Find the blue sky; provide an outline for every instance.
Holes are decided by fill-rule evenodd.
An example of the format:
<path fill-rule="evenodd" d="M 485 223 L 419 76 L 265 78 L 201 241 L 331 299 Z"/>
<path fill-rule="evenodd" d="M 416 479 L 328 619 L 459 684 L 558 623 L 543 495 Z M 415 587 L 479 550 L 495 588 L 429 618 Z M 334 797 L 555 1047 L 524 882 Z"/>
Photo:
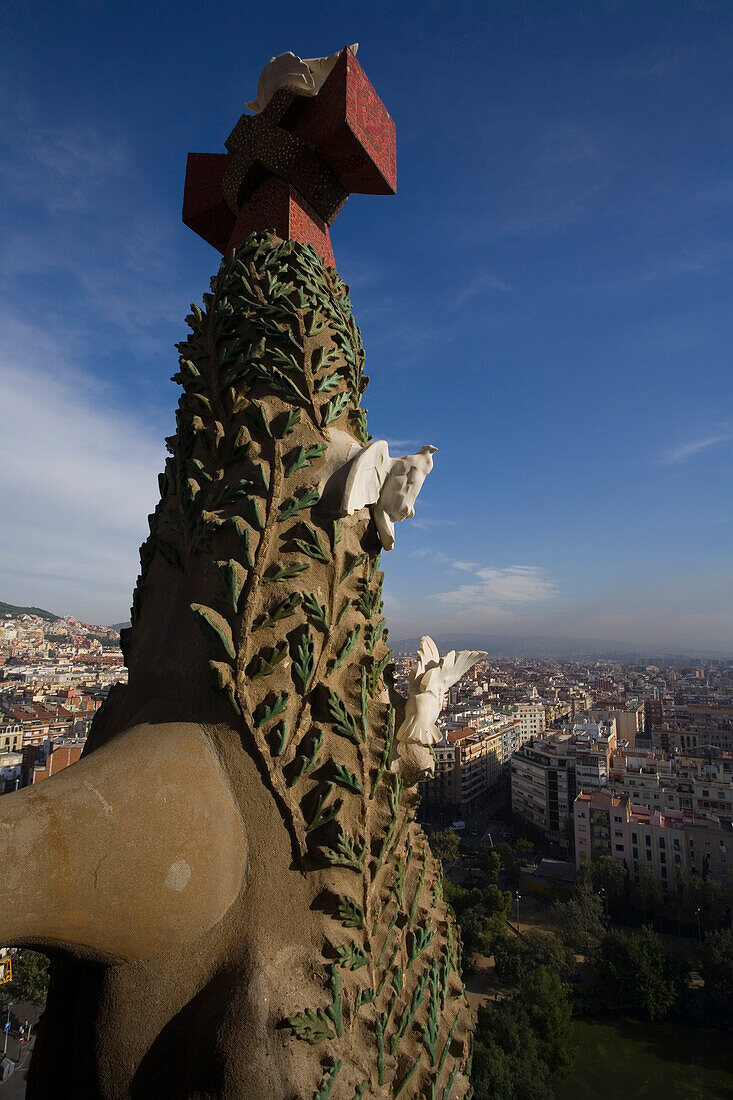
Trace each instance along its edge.
<path fill-rule="evenodd" d="M 10 3 L 3 9 L 0 134 L 0 307 L 4 520 L 0 546 L 0 598 L 109 622 L 124 620 L 178 392 L 170 380 L 189 302 L 198 301 L 219 261 L 215 252 L 179 222 L 186 153 L 220 150 L 270 55 L 287 50 L 313 57 L 358 40 L 360 60 L 398 125 L 398 196 L 352 196 L 331 231 L 337 263 L 351 290 L 367 350 L 369 430 L 407 452 L 428 441 L 440 449 L 412 520 L 399 525 L 396 550 L 385 556 L 387 603 L 393 639 L 428 631 L 603 638 L 640 645 L 733 651 L 731 305 L 733 282 L 733 156 L 731 142 L 733 11 L 727 2 L 411 2 L 127 3 Z"/>

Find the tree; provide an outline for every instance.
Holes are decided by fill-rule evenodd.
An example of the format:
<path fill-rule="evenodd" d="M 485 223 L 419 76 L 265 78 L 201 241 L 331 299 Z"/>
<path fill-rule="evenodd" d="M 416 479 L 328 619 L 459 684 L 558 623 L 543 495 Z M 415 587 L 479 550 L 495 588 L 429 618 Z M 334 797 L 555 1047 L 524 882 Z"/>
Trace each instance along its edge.
<path fill-rule="evenodd" d="M 501 890 L 496 884 L 490 884 L 481 891 L 481 905 L 489 916 L 497 915 L 506 920 L 509 916 L 512 904 L 512 897 L 510 892 Z"/>
<path fill-rule="evenodd" d="M 496 978 L 505 986 L 514 987 L 519 985 L 526 971 L 527 953 L 520 938 L 516 936 L 512 936 L 505 939 L 496 945 L 494 951 L 494 970 Z"/>
<path fill-rule="evenodd" d="M 476 908 L 470 908 L 463 913 L 459 924 L 465 959 L 470 967 L 477 954 L 490 954 L 490 947 L 487 936 L 487 918 Z"/>
<path fill-rule="evenodd" d="M 521 865 L 526 864 L 535 852 L 535 846 L 533 842 L 521 836 L 514 844 L 513 849 L 515 855 Z"/>
<path fill-rule="evenodd" d="M 478 850 L 478 864 L 481 870 L 484 871 L 492 882 L 496 882 L 501 866 L 501 859 L 499 853 L 494 849 L 487 845 L 481 845 Z"/>
<path fill-rule="evenodd" d="M 13 977 L 12 981 L 3 987 L 3 996 L 6 1001 L 13 1002 L 29 1001 L 42 1008 L 45 1004 L 49 980 L 49 960 L 47 956 L 35 951 L 25 949 L 13 956 L 12 963 Z"/>
<path fill-rule="evenodd" d="M 565 1074 L 574 1061 L 575 1053 L 568 1043 L 571 1019 L 571 1010 L 566 991 L 557 977 L 541 966 L 526 975 L 517 995 L 496 1004 L 488 1004 L 479 1009 L 477 1026 L 474 1037 L 475 1048 L 472 1078 L 476 1100 L 543 1100 L 554 1093 L 553 1084 Z"/>
<path fill-rule="evenodd" d="M 514 885 L 518 884 L 520 867 L 516 856 L 511 846 L 507 842 L 503 842 L 495 846 L 495 851 L 498 855 L 501 861 L 501 867 L 505 872 L 510 882 Z"/>
<path fill-rule="evenodd" d="M 553 1078 L 561 1076 L 575 1062 L 575 1052 L 569 1047 L 568 1042 L 572 1019 L 572 1009 L 564 987 L 558 976 L 543 966 L 538 966 L 527 974 L 520 988 L 518 1002 L 528 1018 L 541 1045 L 541 1058 L 548 1067 Z"/>
<path fill-rule="evenodd" d="M 663 1019 L 673 1007 L 681 1001 L 685 988 L 685 968 L 678 958 L 665 950 L 657 933 L 649 925 L 644 925 L 639 933 L 631 935 L 616 932 L 604 936 L 594 959 L 594 968 L 598 979 L 620 1004 L 643 1012 L 652 1022 Z"/>
<path fill-rule="evenodd" d="M 441 831 L 433 833 L 428 837 L 431 850 L 434 856 L 444 862 L 455 860 L 459 854 L 459 842 L 458 838 L 452 829 L 447 828 Z"/>
<path fill-rule="evenodd" d="M 528 956 L 528 969 L 533 969 L 541 965 L 552 973 L 556 974 L 562 982 L 568 982 L 571 978 L 575 971 L 576 965 L 574 952 L 567 947 L 557 935 L 530 931 L 524 934 L 524 939 Z"/>
<path fill-rule="evenodd" d="M 628 873 L 625 863 L 606 854 L 593 861 L 591 865 L 591 875 L 594 888 L 598 891 L 604 890 L 608 905 L 615 910 L 620 909 L 623 905 L 628 887 Z"/>
<path fill-rule="evenodd" d="M 733 932 L 730 928 L 706 933 L 701 962 L 701 973 L 705 983 L 704 990 L 704 997 L 708 1007 L 716 1013 L 729 1018 L 733 1017 Z"/>
<path fill-rule="evenodd" d="M 483 897 L 483 892 L 477 887 L 469 889 L 444 879 L 444 898 L 452 908 L 458 920 L 467 909 L 480 905 Z"/>
<path fill-rule="evenodd" d="M 575 957 L 573 952 L 565 946 L 560 938 L 553 934 L 532 931 L 528 931 L 521 937 L 513 936 L 496 945 L 494 950 L 495 966 L 495 973 L 499 981 L 508 986 L 518 986 L 526 975 L 540 966 L 557 975 L 562 982 L 569 981 L 575 969 Z"/>
<path fill-rule="evenodd" d="M 499 944 L 506 939 L 509 933 L 508 919 L 511 911 L 512 903 L 512 897 L 510 892 L 500 890 L 497 885 L 491 884 L 482 891 L 482 900 L 481 907 L 487 917 L 487 922 L 485 936 L 485 954 L 494 954 Z"/>
<path fill-rule="evenodd" d="M 511 1000 L 479 1007 L 477 1025 L 474 1035 L 474 1052 L 472 1078 L 475 1100 L 495 1100 L 498 1096 L 504 1100 L 544 1100 L 552 1094 L 551 1074 L 540 1057 L 540 1046 L 528 1021 Z"/>
<path fill-rule="evenodd" d="M 552 912 L 560 926 L 561 934 L 567 945 L 576 951 L 587 953 L 591 936 L 598 939 L 603 933 L 601 899 L 594 889 L 590 877 L 581 877 L 572 898 L 567 902 L 555 902 Z"/>

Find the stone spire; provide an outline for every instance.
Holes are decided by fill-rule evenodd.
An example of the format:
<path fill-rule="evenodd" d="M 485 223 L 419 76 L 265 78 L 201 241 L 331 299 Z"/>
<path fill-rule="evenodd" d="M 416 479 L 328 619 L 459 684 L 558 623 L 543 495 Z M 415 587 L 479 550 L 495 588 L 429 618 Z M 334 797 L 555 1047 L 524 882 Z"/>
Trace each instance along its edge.
<path fill-rule="evenodd" d="M 327 228 L 316 243 L 260 225 L 238 240 L 251 211 L 239 180 L 247 177 L 246 159 L 233 157 L 218 178 L 226 196 L 237 196 L 220 269 L 188 320 L 191 333 L 178 347 L 181 401 L 133 599 L 132 625 L 122 641 L 130 682 L 114 690 L 96 717 L 83 760 L 36 790 L 4 796 L 0 809 L 12 824 L 9 867 L 18 866 L 17 894 L 0 909 L 0 942 L 33 943 L 58 956 L 28 1084 L 29 1100 L 52 1097 L 348 1100 L 426 1096 L 446 1100 L 467 1097 L 472 1023 L 461 984 L 459 935 L 442 897 L 442 874 L 415 819 L 416 791 L 394 770 L 394 736 L 404 719 L 404 700 L 390 688 L 378 529 L 367 506 L 339 519 L 325 506 L 320 494 L 345 448 L 366 446 L 364 351 L 345 285 L 326 258 Z M 319 102 L 333 80 L 351 104 L 350 79 L 363 91 L 365 77 L 347 48 L 316 95 L 289 115 L 277 90 L 254 125 L 270 113 L 328 160 L 343 189 L 353 186 L 348 149 L 357 126 L 340 130 Z M 270 183 L 291 203 L 308 200 L 272 159 L 253 196 Z M 334 133 L 345 135 L 342 161 Z"/>

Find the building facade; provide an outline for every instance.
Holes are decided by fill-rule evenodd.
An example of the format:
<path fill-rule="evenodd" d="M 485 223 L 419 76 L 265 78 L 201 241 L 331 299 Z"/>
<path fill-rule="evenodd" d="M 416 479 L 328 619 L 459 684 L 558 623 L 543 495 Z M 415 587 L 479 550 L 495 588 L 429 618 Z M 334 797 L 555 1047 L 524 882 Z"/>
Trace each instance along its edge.
<path fill-rule="evenodd" d="M 606 854 L 624 863 L 632 880 L 639 883 L 643 866 L 648 866 L 660 884 L 664 895 L 677 884 L 680 866 L 696 876 L 705 877 L 709 875 L 718 881 L 729 881 L 733 856 L 733 830 L 730 822 L 721 822 L 717 817 L 683 813 L 675 810 L 660 812 L 632 804 L 628 796 L 599 791 L 581 793 L 576 796 L 574 811 L 576 866 Z"/>
<path fill-rule="evenodd" d="M 608 782 L 610 756 L 617 744 L 613 722 L 577 724 L 572 731 L 531 741 L 515 752 L 511 762 L 511 796 L 513 813 L 540 829 L 551 839 L 566 843 L 568 823 L 572 817 L 574 800 L 578 790 L 603 788 Z"/>
<path fill-rule="evenodd" d="M 435 776 L 420 784 L 420 792 L 426 807 L 452 807 L 458 815 L 469 813 L 483 796 L 500 781 L 507 770 L 512 754 L 519 745 L 520 724 L 518 719 L 501 718 L 488 723 L 481 730 L 471 726 L 446 731 L 443 739 L 433 746 L 435 761 Z"/>

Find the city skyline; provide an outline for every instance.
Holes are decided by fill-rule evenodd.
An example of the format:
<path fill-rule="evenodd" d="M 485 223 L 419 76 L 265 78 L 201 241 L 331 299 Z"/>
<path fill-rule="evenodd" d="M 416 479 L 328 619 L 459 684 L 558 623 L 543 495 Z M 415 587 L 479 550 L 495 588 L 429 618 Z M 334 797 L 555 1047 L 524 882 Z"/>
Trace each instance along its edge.
<path fill-rule="evenodd" d="M 395 551 L 384 555 L 386 613 L 394 641 L 422 633 L 602 639 L 644 648 L 733 652 L 729 477 L 733 426 L 727 365 L 733 163 L 722 143 L 730 99 L 731 14 L 712 4 L 639 5 L 533 5 L 527 18 L 514 6 L 376 9 L 360 2 L 310 13 L 289 2 L 223 22 L 201 46 L 194 6 L 162 4 L 154 21 L 135 3 L 125 13 L 77 8 L 36 19 L 17 4 L 5 24 L 12 58 L 1 81 L 12 108 L 0 123 L 5 337 L 0 368 L 6 423 L 2 446 L 7 517 L 0 556 L 0 598 L 106 624 L 126 620 L 148 513 L 153 509 L 178 392 L 171 382 L 189 301 L 199 301 L 219 259 L 179 221 L 186 152 L 218 149 L 254 91 L 256 75 L 272 52 L 327 53 L 353 40 L 398 126 L 398 195 L 390 200 L 353 195 L 333 230 L 334 250 L 365 338 L 370 431 L 400 454 L 433 442 L 439 450 L 412 520 L 398 525 Z"/>

